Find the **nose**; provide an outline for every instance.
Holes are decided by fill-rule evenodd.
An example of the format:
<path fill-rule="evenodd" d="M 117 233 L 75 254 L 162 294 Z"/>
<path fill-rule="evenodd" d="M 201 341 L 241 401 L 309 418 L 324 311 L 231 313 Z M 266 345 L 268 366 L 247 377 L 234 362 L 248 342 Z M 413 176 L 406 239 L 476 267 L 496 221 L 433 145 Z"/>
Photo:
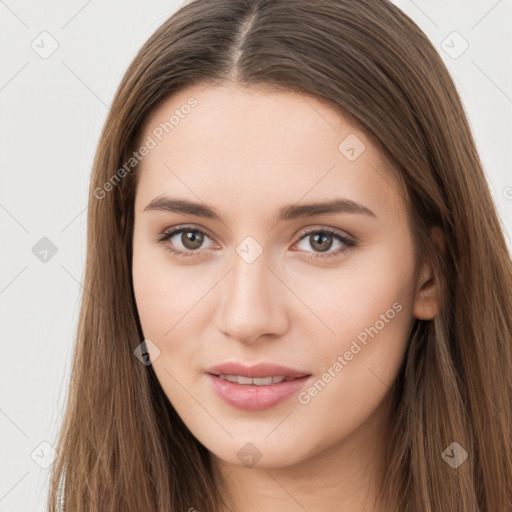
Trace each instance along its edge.
<path fill-rule="evenodd" d="M 267 334 L 266 338 L 282 335 L 288 327 L 288 320 L 286 302 L 286 288 L 276 274 L 275 270 L 271 269 L 265 251 L 255 260 L 249 263 L 235 253 L 232 260 L 233 264 L 230 272 L 226 275 L 221 284 L 219 300 L 219 305 L 217 309 L 217 327 L 225 335 L 244 343 L 255 343 Z"/>

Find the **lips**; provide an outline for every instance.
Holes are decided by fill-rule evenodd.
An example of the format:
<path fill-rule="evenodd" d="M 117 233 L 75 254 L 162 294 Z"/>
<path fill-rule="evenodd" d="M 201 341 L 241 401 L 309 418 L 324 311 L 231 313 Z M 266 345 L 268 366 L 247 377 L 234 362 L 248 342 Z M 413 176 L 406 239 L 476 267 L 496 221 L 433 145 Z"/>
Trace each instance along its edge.
<path fill-rule="evenodd" d="M 207 377 L 215 392 L 221 400 L 230 405 L 239 409 L 254 411 L 268 409 L 284 401 L 299 391 L 311 377 L 310 373 L 278 365 L 267 363 L 262 363 L 252 366 L 231 362 L 210 368 L 207 372 Z"/>

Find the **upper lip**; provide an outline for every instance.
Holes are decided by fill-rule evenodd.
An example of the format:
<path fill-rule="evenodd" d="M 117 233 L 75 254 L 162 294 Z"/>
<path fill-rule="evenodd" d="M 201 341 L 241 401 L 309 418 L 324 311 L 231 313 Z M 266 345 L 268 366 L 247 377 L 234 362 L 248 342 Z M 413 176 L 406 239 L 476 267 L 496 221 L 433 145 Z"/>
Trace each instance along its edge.
<path fill-rule="evenodd" d="M 215 375 L 228 375 L 243 376 L 253 378 L 263 378 L 271 376 L 281 376 L 287 378 L 297 378 L 310 375 L 309 373 L 303 371 L 297 370 L 283 366 L 270 363 L 261 363 L 251 366 L 235 362 L 227 362 L 207 369 L 207 373 Z"/>

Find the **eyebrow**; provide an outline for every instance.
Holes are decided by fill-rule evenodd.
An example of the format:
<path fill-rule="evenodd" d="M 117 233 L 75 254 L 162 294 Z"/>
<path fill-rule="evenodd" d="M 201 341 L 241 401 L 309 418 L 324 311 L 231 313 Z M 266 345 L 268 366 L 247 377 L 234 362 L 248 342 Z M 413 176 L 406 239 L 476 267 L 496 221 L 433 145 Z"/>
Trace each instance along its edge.
<path fill-rule="evenodd" d="M 321 202 L 287 205 L 281 209 L 278 215 L 278 221 L 286 221 L 323 215 L 330 215 L 340 213 L 354 213 L 367 215 L 373 217 L 378 217 L 370 209 L 358 203 L 347 199 L 342 198 Z M 164 211 L 182 214 L 187 214 L 200 217 L 222 221 L 221 217 L 214 208 L 203 203 L 198 203 L 182 199 L 175 199 L 164 196 L 159 196 L 152 200 L 144 209 L 144 211 Z"/>

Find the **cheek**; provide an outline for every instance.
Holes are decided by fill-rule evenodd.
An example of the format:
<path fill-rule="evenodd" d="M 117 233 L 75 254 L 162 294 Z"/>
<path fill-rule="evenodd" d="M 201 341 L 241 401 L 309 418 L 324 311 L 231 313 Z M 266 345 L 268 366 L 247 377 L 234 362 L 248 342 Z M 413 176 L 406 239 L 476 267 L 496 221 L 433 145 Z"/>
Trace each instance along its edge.
<path fill-rule="evenodd" d="M 158 357 L 152 359 L 152 366 L 168 398 L 180 398 L 180 388 L 177 382 L 183 381 L 195 347 L 194 339 L 198 339 L 193 333 L 195 306 L 203 293 L 190 280 L 190 273 L 180 271 L 180 267 L 171 265 L 165 252 L 162 248 L 155 249 L 137 246 L 134 251 L 132 272 L 135 300 L 144 338 L 152 341 L 159 348 Z"/>
<path fill-rule="evenodd" d="M 413 319 L 413 296 L 412 292 L 413 262 L 412 253 L 406 248 L 397 252 L 392 246 L 377 250 L 329 273 L 319 274 L 316 280 L 307 282 L 316 284 L 307 290 L 308 305 L 324 323 L 321 336 L 315 335 L 315 370 L 321 381 L 310 393 L 307 389 L 302 403 L 311 403 L 313 409 L 319 406 L 318 413 L 334 401 L 345 406 L 336 409 L 340 415 L 340 421 L 346 417 L 347 408 L 363 416 L 377 406 L 395 379 L 404 355 L 410 326 Z"/>
<path fill-rule="evenodd" d="M 170 310 L 171 305 L 169 300 L 172 296 L 172 289 L 168 288 L 169 284 L 169 275 L 161 265 L 153 261 L 149 252 L 142 249 L 135 249 L 133 257 L 133 266 L 132 270 L 134 293 L 141 325 L 146 338 L 152 339 L 156 337 L 161 337 L 164 332 L 169 328 L 165 312 Z"/>
<path fill-rule="evenodd" d="M 190 401 L 190 395 L 183 390 L 202 375 L 200 357 L 203 353 L 201 331 L 211 317 L 204 310 L 209 291 L 215 281 L 210 275 L 201 276 L 201 272 L 195 265 L 180 266 L 170 261 L 170 255 L 161 247 L 135 247 L 132 268 L 135 299 L 144 338 L 152 341 L 159 348 L 158 357 L 152 360 L 152 367 L 166 395 L 178 410 L 187 410 L 196 403 Z M 201 415 L 201 410 L 196 410 L 195 414 Z M 196 393 L 199 400 L 201 395 Z"/>
<path fill-rule="evenodd" d="M 171 332 L 179 322 L 181 327 L 187 323 L 187 315 L 194 315 L 194 309 L 201 297 L 205 292 L 205 286 L 198 277 L 199 273 L 193 271 L 191 267 L 173 265 L 170 261 L 170 257 L 163 247 L 156 247 L 138 246 L 135 242 L 132 269 L 134 293 L 142 328 L 145 336 L 149 338 L 153 337 L 161 340 L 171 336 Z"/>
<path fill-rule="evenodd" d="M 411 320 L 414 297 L 412 291 L 413 263 L 412 254 L 408 248 L 398 250 L 391 244 L 351 256 L 344 265 L 321 272 L 316 269 L 311 270 L 311 275 L 303 274 L 296 284 L 294 289 L 300 291 L 301 296 L 307 297 L 307 304 L 325 326 L 323 339 L 327 341 L 321 345 L 328 351 L 345 349 L 359 334 L 363 342 L 365 330 L 377 324 L 379 335 L 385 332 L 391 338 L 407 329 Z"/>

